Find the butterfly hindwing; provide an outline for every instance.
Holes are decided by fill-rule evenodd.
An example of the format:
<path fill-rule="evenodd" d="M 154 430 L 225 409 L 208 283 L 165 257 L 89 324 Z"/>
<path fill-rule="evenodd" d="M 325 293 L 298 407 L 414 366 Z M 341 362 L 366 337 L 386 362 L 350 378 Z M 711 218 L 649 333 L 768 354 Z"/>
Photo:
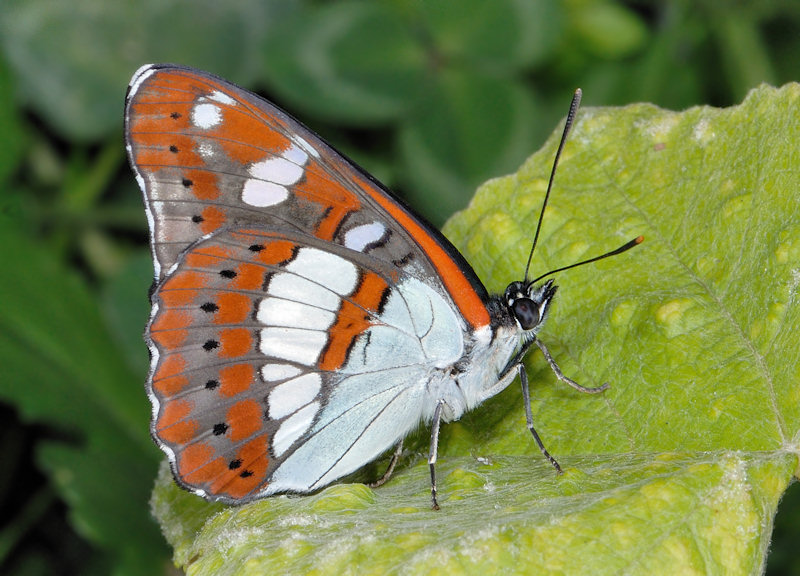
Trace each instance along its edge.
<path fill-rule="evenodd" d="M 154 407 L 153 433 L 171 457 L 175 473 L 183 484 L 210 497 L 239 502 L 261 494 L 289 489 L 307 491 L 327 476 L 338 477 L 354 458 L 369 461 L 419 421 L 423 408 L 426 361 L 431 358 L 453 362 L 463 354 L 460 337 L 442 339 L 442 334 L 459 335 L 459 322 L 442 297 L 395 267 L 365 255 L 356 260 L 314 237 L 292 232 L 253 230 L 220 232 L 193 245 L 179 257 L 176 269 L 158 286 L 153 296 L 155 311 L 148 333 L 155 360 L 149 389 Z M 280 472 L 277 481 L 270 481 L 274 471 Z"/>

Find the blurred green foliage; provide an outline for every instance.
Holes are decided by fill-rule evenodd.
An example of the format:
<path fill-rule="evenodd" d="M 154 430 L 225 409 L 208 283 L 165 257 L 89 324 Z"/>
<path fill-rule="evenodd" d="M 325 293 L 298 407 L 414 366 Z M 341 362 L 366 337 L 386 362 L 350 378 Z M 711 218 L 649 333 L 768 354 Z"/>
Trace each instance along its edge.
<path fill-rule="evenodd" d="M 3 465 L 0 476 L 0 571 L 6 574 L 155 574 L 168 570 L 169 553 L 149 515 L 147 499 L 160 457 L 147 436 L 148 407 L 142 385 L 147 369 L 146 350 L 139 336 L 149 311 L 146 295 L 151 273 L 146 245 L 146 222 L 136 186 L 126 165 L 121 137 L 124 91 L 131 74 L 145 62 L 175 62 L 200 67 L 259 91 L 294 114 L 405 197 L 436 224 L 466 204 L 479 182 L 516 170 L 554 128 L 576 86 L 584 88 L 586 105 L 618 105 L 642 100 L 675 110 L 696 104 L 731 105 L 760 82 L 779 84 L 798 79 L 800 52 L 800 5 L 792 0 L 623 2 L 611 0 L 408 0 L 321 2 L 294 0 L 147 0 L 115 3 L 98 0 L 3 0 L 0 6 L 0 230 L 3 270 L 0 286 L 0 396 L 5 424 L 0 432 Z M 800 506 L 796 488 L 785 497 L 769 573 L 800 573 L 800 563 L 790 544 L 800 533 Z"/>

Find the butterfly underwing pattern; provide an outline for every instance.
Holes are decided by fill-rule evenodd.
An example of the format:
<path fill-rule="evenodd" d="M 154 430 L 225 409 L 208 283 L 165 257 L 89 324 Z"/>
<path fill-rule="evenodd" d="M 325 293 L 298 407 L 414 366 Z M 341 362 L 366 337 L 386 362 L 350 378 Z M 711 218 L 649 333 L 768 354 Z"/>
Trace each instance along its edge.
<path fill-rule="evenodd" d="M 125 140 L 130 162 L 144 197 L 155 269 L 151 316 L 145 335 L 152 357 L 147 389 L 152 406 L 152 436 L 169 459 L 177 483 L 210 500 L 241 503 L 278 493 L 314 491 L 356 470 L 397 445 L 422 422 L 432 425 L 430 461 L 433 504 L 437 508 L 435 466 L 440 422 L 453 421 L 507 387 L 520 374 L 528 425 L 542 451 L 556 466 L 533 429 L 526 375 L 520 361 L 535 342 L 561 379 L 586 391 L 563 375 L 537 336 L 557 289 L 552 280 L 512 282 L 504 294 L 490 296 L 467 262 L 448 240 L 379 184 L 311 131 L 270 102 L 208 73 L 176 65 L 147 65 L 138 70 L 129 85 L 125 111 Z"/>

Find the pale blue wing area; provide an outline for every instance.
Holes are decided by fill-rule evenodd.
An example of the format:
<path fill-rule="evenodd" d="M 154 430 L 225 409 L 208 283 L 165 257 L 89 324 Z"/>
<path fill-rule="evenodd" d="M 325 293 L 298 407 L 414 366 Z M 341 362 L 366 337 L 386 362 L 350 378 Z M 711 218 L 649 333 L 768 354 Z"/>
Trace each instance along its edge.
<path fill-rule="evenodd" d="M 463 332 L 465 327 L 448 302 L 428 285 L 412 277 L 407 277 L 393 289 L 380 315 L 373 321 L 373 325 L 356 342 L 351 351 L 348 361 L 339 372 L 343 374 L 358 374 L 396 367 L 421 365 L 430 368 L 448 366 L 460 359 L 464 352 Z"/>
<path fill-rule="evenodd" d="M 430 399 L 428 391 L 430 385 L 442 389 L 441 380 L 450 380 L 449 374 L 441 369 L 452 365 L 464 355 L 464 328 L 452 308 L 438 292 L 416 279 L 406 278 L 393 288 L 384 308 L 371 327 L 357 339 L 341 372 L 329 378 L 328 396 L 311 429 L 297 440 L 297 445 L 275 471 L 265 493 L 293 490 L 305 491 L 319 487 L 356 470 L 390 448 L 417 426 L 430 411 L 425 405 Z"/>
<path fill-rule="evenodd" d="M 294 452 L 276 470 L 268 487 L 268 493 L 289 490 L 308 491 L 322 486 L 356 470 L 375 458 L 395 444 L 418 424 L 426 395 L 424 385 L 409 386 L 409 376 L 420 382 L 428 374 L 420 367 L 410 370 L 404 367 L 381 371 L 377 374 L 354 376 L 347 380 L 358 380 L 360 384 L 367 384 L 370 380 L 381 382 L 370 395 L 352 399 L 345 409 L 332 417 L 330 411 L 322 411 L 326 422 L 321 426 L 317 425 Z"/>

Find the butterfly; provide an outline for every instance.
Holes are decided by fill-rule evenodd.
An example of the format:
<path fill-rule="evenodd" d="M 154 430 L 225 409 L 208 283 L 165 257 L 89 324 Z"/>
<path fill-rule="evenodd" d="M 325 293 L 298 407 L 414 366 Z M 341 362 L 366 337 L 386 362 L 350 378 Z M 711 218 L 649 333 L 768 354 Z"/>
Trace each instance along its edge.
<path fill-rule="evenodd" d="M 391 474 L 406 435 L 422 423 L 431 424 L 430 472 L 433 508 L 438 508 L 435 471 L 440 423 L 453 421 L 506 388 L 519 374 L 529 429 L 543 454 L 561 471 L 533 428 L 527 377 L 521 360 L 535 343 L 559 379 L 585 392 L 597 392 L 606 388 L 584 388 L 562 374 L 545 345 L 537 337 L 557 289 L 553 281 L 513 281 L 502 295 L 490 295 L 465 259 L 450 242 L 379 183 L 288 114 L 262 98 L 209 73 L 177 65 L 149 65 L 138 69 L 129 85 L 125 109 L 125 143 L 131 165 L 144 196 L 155 274 L 151 295 L 152 311 L 145 335 L 152 361 L 146 388 L 152 405 L 151 435 L 169 459 L 175 479 L 183 487 L 210 500 L 239 504 L 278 493 L 315 491 L 356 470 L 397 446 L 389 469 L 377 486 Z M 640 242 L 641 237 L 602 257 L 621 252 Z M 568 127 L 577 109 L 579 93 L 571 108 Z"/>

